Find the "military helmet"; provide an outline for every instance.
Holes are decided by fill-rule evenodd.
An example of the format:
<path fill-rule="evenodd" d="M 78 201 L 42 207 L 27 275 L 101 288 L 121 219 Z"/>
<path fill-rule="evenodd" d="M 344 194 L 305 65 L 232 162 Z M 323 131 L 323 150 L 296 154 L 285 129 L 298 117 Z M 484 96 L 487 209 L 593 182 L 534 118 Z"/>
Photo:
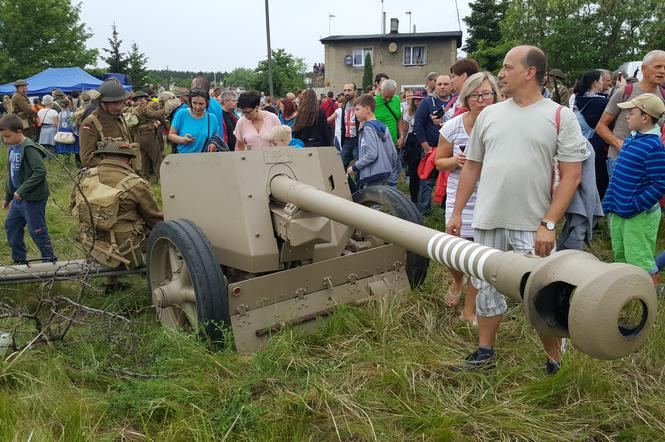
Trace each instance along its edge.
<path fill-rule="evenodd" d="M 136 157 L 138 153 L 138 144 L 134 143 L 130 143 L 120 138 L 105 138 L 97 143 L 97 150 L 92 154 L 97 155 L 110 154 L 119 155 L 123 155 L 131 157 Z"/>
<path fill-rule="evenodd" d="M 28 84 L 26 80 L 22 79 L 18 80 L 14 83 L 14 86 L 27 86 Z"/>
<path fill-rule="evenodd" d="M 59 89 L 55 88 L 54 90 L 53 88 L 51 95 L 56 96 L 64 97 L 64 93 Z"/>
<path fill-rule="evenodd" d="M 561 70 L 557 68 L 554 68 L 556 69 L 553 69 L 549 72 L 549 76 L 556 77 L 554 78 L 565 80 L 567 77 L 565 73 Z"/>
<path fill-rule="evenodd" d="M 110 79 L 105 81 L 104 81 L 98 90 L 100 94 L 100 100 L 103 102 L 112 102 L 121 101 L 126 99 L 130 96 L 129 92 L 125 90 L 117 79 Z"/>
<path fill-rule="evenodd" d="M 139 90 L 133 94 L 132 99 L 143 98 L 145 97 L 146 98 L 150 96 L 145 92 L 141 90 Z"/>

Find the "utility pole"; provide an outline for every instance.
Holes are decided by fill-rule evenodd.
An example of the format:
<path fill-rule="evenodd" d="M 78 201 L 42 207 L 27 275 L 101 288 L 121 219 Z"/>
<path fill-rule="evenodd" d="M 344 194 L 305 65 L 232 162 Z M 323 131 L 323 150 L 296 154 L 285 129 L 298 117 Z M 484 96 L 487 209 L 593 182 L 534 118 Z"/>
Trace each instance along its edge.
<path fill-rule="evenodd" d="M 381 34 L 385 34 L 386 32 L 386 26 L 385 28 L 386 22 L 384 8 L 384 0 L 381 0 Z"/>
<path fill-rule="evenodd" d="M 273 77 L 272 66 L 271 45 L 270 40 L 269 5 L 269 0 L 265 0 L 265 9 L 266 31 L 267 44 L 268 62 L 268 76 L 269 94 L 271 97 L 274 96 Z"/>

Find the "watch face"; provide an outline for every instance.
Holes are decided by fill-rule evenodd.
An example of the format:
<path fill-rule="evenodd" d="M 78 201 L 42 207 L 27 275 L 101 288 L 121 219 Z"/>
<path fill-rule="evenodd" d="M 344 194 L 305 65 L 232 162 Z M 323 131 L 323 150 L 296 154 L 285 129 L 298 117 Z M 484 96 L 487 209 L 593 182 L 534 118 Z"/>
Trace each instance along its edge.
<path fill-rule="evenodd" d="M 555 224 L 551 222 L 547 222 L 546 228 L 549 230 L 554 230 L 556 226 Z"/>

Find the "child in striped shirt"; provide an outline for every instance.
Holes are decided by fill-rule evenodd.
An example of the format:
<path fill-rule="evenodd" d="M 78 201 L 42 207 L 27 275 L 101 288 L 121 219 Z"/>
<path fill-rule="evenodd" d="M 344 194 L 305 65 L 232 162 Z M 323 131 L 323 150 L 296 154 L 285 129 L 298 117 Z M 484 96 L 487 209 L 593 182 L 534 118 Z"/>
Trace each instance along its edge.
<path fill-rule="evenodd" d="M 665 148 L 660 138 L 660 130 L 656 123 L 665 112 L 665 105 L 660 97 L 647 93 L 638 96 L 629 101 L 619 104 L 619 108 L 630 109 L 627 122 L 631 132 L 620 150 L 615 169 L 603 201 L 603 210 L 609 217 L 609 221 L 613 254 L 615 262 L 625 262 L 642 268 L 655 277 L 657 270 L 654 258 L 656 239 L 661 216 L 659 201 L 665 194 Z"/>

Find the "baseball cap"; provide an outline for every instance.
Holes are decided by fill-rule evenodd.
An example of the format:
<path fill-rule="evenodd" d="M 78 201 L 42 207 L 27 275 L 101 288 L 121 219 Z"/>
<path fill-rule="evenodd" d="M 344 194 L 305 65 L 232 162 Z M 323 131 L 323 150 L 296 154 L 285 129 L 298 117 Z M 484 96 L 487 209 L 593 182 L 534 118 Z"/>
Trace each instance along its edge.
<path fill-rule="evenodd" d="M 416 88 L 418 89 L 414 89 L 413 92 L 412 99 L 423 99 L 427 97 L 427 92 L 425 89 L 421 88 Z"/>
<path fill-rule="evenodd" d="M 662 99 L 651 93 L 644 93 L 626 102 L 617 104 L 619 108 L 624 109 L 638 108 L 645 113 L 655 118 L 660 118 L 663 113 L 665 113 L 665 104 Z"/>

